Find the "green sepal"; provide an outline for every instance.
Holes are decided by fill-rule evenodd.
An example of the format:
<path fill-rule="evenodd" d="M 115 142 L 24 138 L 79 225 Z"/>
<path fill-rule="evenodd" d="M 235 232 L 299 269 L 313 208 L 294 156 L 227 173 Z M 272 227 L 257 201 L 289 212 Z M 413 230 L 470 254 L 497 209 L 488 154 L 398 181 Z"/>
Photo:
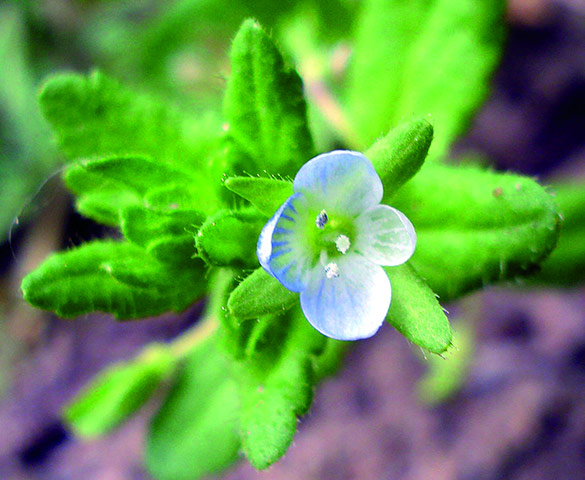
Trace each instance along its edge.
<path fill-rule="evenodd" d="M 569 286 L 585 281 L 585 181 L 578 182 L 554 183 L 550 188 L 558 207 L 563 220 L 558 244 L 549 257 L 542 263 L 542 269 L 532 280 L 538 283 L 553 284 Z"/>
<path fill-rule="evenodd" d="M 156 480 L 192 480 L 216 473 L 223 470 L 237 460 L 240 448 L 239 429 L 239 400 L 236 383 L 232 378 L 230 365 L 223 356 L 217 345 L 217 340 L 214 336 L 197 345 L 185 359 L 185 363 L 178 373 L 176 381 L 160 409 L 152 420 L 147 436 L 145 462 L 147 469 Z"/>
<path fill-rule="evenodd" d="M 175 362 L 174 356 L 166 345 L 151 344 L 135 359 L 115 364 L 100 372 L 64 409 L 64 418 L 68 425 L 77 435 L 88 438 L 105 434 L 118 426 L 142 406 L 152 395 L 160 383 L 174 370 Z"/>
<path fill-rule="evenodd" d="M 246 209 L 237 211 L 227 210 L 222 210 L 207 218 L 197 233 L 195 239 L 198 254 L 208 265 L 221 266 L 234 266 L 242 268 L 255 268 L 258 264 L 256 249 L 258 238 L 262 229 L 266 222 L 265 218 L 254 209 Z"/>
<path fill-rule="evenodd" d="M 256 177 L 241 177 L 237 176 L 227 178 L 224 183 L 225 187 L 248 201 L 267 217 L 273 216 L 276 211 L 289 197 L 293 195 L 293 186 L 292 182 L 284 180 L 270 178 Z"/>
<path fill-rule="evenodd" d="M 258 469 L 266 468 L 279 459 L 287 450 L 293 439 L 298 421 L 297 417 L 306 413 L 310 406 L 313 396 L 313 387 L 316 382 L 314 367 L 314 356 L 321 353 L 326 343 L 326 338 L 309 325 L 299 308 L 289 314 L 279 317 L 279 328 L 268 329 L 265 334 L 270 336 L 265 342 L 265 348 L 260 350 L 241 364 L 240 378 L 241 412 L 240 420 L 242 447 L 250 463 Z"/>
<path fill-rule="evenodd" d="M 533 272 L 555 246 L 559 231 L 559 216 L 552 196 L 532 179 L 516 175 L 499 173 L 472 166 L 453 167 L 437 164 L 426 164 L 398 193 L 392 200 L 392 205 L 404 213 L 414 225 L 417 235 L 417 246 L 410 263 L 444 302 L 492 282 L 513 278 Z"/>
<path fill-rule="evenodd" d="M 298 294 L 287 289 L 271 275 L 262 268 L 258 268 L 244 279 L 232 292 L 229 297 L 227 304 L 228 311 L 238 320 L 244 320 L 257 318 L 263 315 L 272 314 L 284 313 L 298 302 Z"/>
<path fill-rule="evenodd" d="M 172 210 L 165 212 L 142 207 L 136 205 L 132 205 L 123 209 L 121 213 L 121 230 L 126 239 L 145 248 L 147 252 L 160 260 L 186 266 L 193 262 L 193 258 L 195 254 L 195 246 L 193 235 L 197 228 L 203 222 L 204 217 L 201 213 L 194 210 Z"/>
<path fill-rule="evenodd" d="M 425 119 L 417 119 L 399 124 L 384 137 L 376 142 L 365 152 L 365 156 L 372 162 L 384 186 L 384 202 L 391 198 L 399 188 L 418 172 L 425 160 L 433 138 L 433 126 Z"/>
<path fill-rule="evenodd" d="M 313 143 L 308 127 L 305 101 L 303 96 L 302 81 L 294 69 L 286 67 L 282 56 L 267 33 L 255 21 L 251 19 L 244 21 L 233 42 L 230 56 L 232 70 L 228 81 L 224 99 L 224 114 L 227 121 L 227 157 L 235 172 L 239 174 L 245 172 L 254 174 L 262 173 L 266 170 L 283 175 L 294 175 L 299 168 L 314 155 Z"/>
<path fill-rule="evenodd" d="M 447 318 L 433 291 L 417 273 L 413 267 L 407 263 L 396 267 L 384 267 L 391 281 L 392 289 L 392 299 L 387 318 L 388 322 L 410 341 L 419 346 L 433 353 L 442 354 L 452 343 L 452 332 Z"/>
<path fill-rule="evenodd" d="M 54 254 L 24 278 L 21 287 L 26 301 L 39 308 L 52 311 L 63 317 L 68 318 L 97 311 L 111 313 L 120 320 L 153 316 L 169 311 L 180 312 L 202 296 L 205 287 L 204 266 L 202 262 L 192 268 L 174 268 L 155 259 L 143 249 L 130 243 L 111 241 L 93 241 L 68 251 Z"/>

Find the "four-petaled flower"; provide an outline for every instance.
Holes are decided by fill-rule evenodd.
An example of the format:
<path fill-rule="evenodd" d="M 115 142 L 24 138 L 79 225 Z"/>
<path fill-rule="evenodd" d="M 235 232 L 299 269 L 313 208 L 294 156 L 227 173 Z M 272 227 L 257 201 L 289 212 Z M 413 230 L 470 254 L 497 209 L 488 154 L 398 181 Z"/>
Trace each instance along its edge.
<path fill-rule="evenodd" d="M 325 335 L 339 340 L 353 340 L 370 337 L 378 330 L 387 315 L 391 298 L 391 286 L 388 276 L 381 266 L 395 266 L 406 262 L 415 250 L 416 234 L 410 221 L 398 210 L 380 203 L 383 196 L 383 185 L 370 161 L 361 153 L 349 151 L 334 151 L 312 158 L 298 171 L 293 184 L 294 194 L 282 205 L 264 227 L 258 240 L 257 255 L 261 265 L 289 290 L 300 293 L 300 301 L 303 312 L 312 326 Z"/>

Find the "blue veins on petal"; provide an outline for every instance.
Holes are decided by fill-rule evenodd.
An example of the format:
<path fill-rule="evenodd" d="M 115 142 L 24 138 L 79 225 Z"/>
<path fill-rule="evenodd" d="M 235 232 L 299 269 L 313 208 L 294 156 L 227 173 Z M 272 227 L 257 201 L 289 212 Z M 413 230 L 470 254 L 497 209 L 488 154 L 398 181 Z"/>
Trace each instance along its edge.
<path fill-rule="evenodd" d="M 385 318 L 391 301 L 391 287 L 387 274 L 380 266 L 358 255 L 349 255 L 339 258 L 337 264 L 339 272 L 337 277 L 329 278 L 319 264 L 310 271 L 307 287 L 300 294 L 301 307 L 312 326 L 326 336 L 343 340 L 355 340 L 372 336 L 379 329 Z"/>
<path fill-rule="evenodd" d="M 410 221 L 399 211 L 386 205 L 379 204 L 383 196 L 383 186 L 371 163 L 362 153 L 347 151 L 334 151 L 316 157 L 305 164 L 296 175 L 293 185 L 294 192 L 266 224 L 259 237 L 257 253 L 260 264 L 289 290 L 299 292 L 302 310 L 312 326 L 325 335 L 340 340 L 355 340 L 371 336 L 379 329 L 387 314 L 391 299 L 391 286 L 387 275 L 381 266 L 394 266 L 406 262 L 413 253 L 416 245 L 416 234 Z"/>
<path fill-rule="evenodd" d="M 305 194 L 311 204 L 320 206 L 318 210 L 324 209 L 330 215 L 334 213 L 342 213 L 346 215 L 355 215 L 372 206 L 379 204 L 383 195 L 383 187 L 380 179 L 370 161 L 359 152 L 345 151 L 335 151 L 317 156 L 302 166 L 294 179 L 293 190 Z"/>

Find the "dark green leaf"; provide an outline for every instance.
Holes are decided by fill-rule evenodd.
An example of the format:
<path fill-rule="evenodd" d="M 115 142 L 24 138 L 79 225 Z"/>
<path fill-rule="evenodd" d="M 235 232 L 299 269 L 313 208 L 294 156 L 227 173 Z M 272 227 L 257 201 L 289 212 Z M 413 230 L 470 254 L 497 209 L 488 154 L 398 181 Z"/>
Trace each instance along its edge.
<path fill-rule="evenodd" d="M 433 138 L 433 126 L 423 118 L 402 123 L 392 130 L 383 138 L 374 143 L 364 154 L 372 162 L 384 185 L 384 198 L 388 199 L 421 168 L 426 157 Z"/>
<path fill-rule="evenodd" d="M 292 292 L 284 287 L 273 277 L 262 268 L 258 268 L 237 286 L 233 291 L 230 296 L 227 304 L 228 310 L 233 316 L 239 320 L 243 320 L 257 318 L 263 315 L 274 313 L 283 313 L 298 302 L 298 293 Z"/>
<path fill-rule="evenodd" d="M 267 220 L 255 210 L 246 209 L 238 211 L 222 210 L 207 219 L 196 235 L 196 245 L 199 256 L 211 265 L 222 266 L 234 265 L 244 268 L 254 268 L 258 266 L 258 261 L 256 255 L 256 246 L 261 231 Z"/>
<path fill-rule="evenodd" d="M 299 168 L 314 155 L 312 139 L 307 125 L 306 106 L 303 96 L 301 79 L 295 71 L 286 67 L 281 54 L 265 31 L 254 20 L 246 20 L 242 25 L 233 43 L 231 51 L 231 62 L 232 68 L 224 99 L 224 111 L 228 124 L 228 158 L 236 173 L 262 173 L 266 170 L 283 175 L 294 175 Z"/>
<path fill-rule="evenodd" d="M 22 288 L 25 300 L 39 308 L 53 311 L 63 317 L 72 317 L 96 311 L 102 311 L 114 314 L 119 319 L 139 318 L 160 314 L 167 311 L 181 312 L 203 294 L 205 284 L 203 263 L 191 269 L 175 269 L 158 261 L 141 248 L 132 244 L 112 241 L 95 241 L 74 249 L 52 255 L 38 268 L 23 279 Z"/>
<path fill-rule="evenodd" d="M 172 354 L 166 346 L 154 344 L 146 348 L 142 354 L 133 360 L 116 364 L 104 370 L 83 389 L 64 410 L 64 418 L 75 433 L 84 437 L 92 437 L 104 434 L 116 427 L 136 411 L 148 400 L 159 384 L 172 370 L 175 363 Z"/>
<path fill-rule="evenodd" d="M 292 182 L 288 181 L 269 178 L 255 177 L 228 177 L 224 183 L 226 188 L 247 200 L 266 216 L 271 217 L 278 209 L 293 193 L 293 187 Z"/>
<path fill-rule="evenodd" d="M 498 173 L 471 166 L 448 167 L 436 164 L 426 164 L 414 178 L 403 187 L 392 201 L 393 206 L 404 212 L 414 225 L 418 239 L 415 253 L 410 262 L 436 293 L 445 301 L 492 282 L 530 273 L 544 260 L 554 247 L 558 236 L 559 216 L 552 197 L 532 179 L 515 175 Z"/>
<path fill-rule="evenodd" d="M 407 2 L 400 0 L 367 0 L 364 4 L 357 31 L 349 85 L 349 104 L 354 125 L 362 137 L 363 145 L 368 145 L 379 135 L 398 123 L 404 117 L 431 113 L 436 132 L 436 138 L 431 149 L 433 157 L 443 155 L 451 143 L 466 127 L 470 117 L 482 102 L 488 92 L 489 78 L 498 62 L 502 46 L 505 5 L 504 0 L 412 0 Z"/>
<path fill-rule="evenodd" d="M 568 286 L 583 282 L 585 277 L 585 182 L 555 183 L 551 188 L 563 220 L 560 237 L 557 245 L 548 259 L 543 262 L 541 272 L 533 279 L 537 282 L 552 283 Z"/>
<path fill-rule="evenodd" d="M 391 281 L 392 291 L 392 298 L 387 320 L 401 333 L 408 339 L 417 345 L 431 352 L 440 354 L 446 350 L 451 344 L 452 335 L 449 322 L 433 291 L 409 264 L 405 264 L 395 267 L 386 267 L 385 269 Z"/>
<path fill-rule="evenodd" d="M 197 346 L 186 360 L 184 367 L 179 373 L 178 379 L 161 408 L 154 418 L 149 431 L 146 448 L 146 467 L 156 480 L 192 480 L 221 471 L 226 468 L 237 459 L 240 446 L 238 431 L 239 402 L 236 385 L 230 374 L 230 368 L 217 347 L 215 338 L 211 338 Z"/>

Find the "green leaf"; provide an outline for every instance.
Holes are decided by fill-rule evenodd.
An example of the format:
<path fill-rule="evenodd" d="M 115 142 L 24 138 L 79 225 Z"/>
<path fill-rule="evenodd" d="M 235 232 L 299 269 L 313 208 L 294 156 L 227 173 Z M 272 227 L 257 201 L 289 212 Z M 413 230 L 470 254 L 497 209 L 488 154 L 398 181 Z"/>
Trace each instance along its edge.
<path fill-rule="evenodd" d="M 192 480 L 218 472 L 226 468 L 237 459 L 240 446 L 238 423 L 239 403 L 236 385 L 230 374 L 230 367 L 217 348 L 217 340 L 213 337 L 197 346 L 187 358 L 176 382 L 162 406 L 152 421 L 147 438 L 145 463 L 148 470 L 156 480 Z"/>
<path fill-rule="evenodd" d="M 411 181 L 404 185 L 392 201 L 393 206 L 404 212 L 414 225 L 417 235 L 417 247 L 410 262 L 443 302 L 489 283 L 531 273 L 548 255 L 555 246 L 559 228 L 559 216 L 551 195 L 533 180 L 522 176 L 498 173 L 471 166 L 450 167 L 437 164 L 427 164 Z"/>
<path fill-rule="evenodd" d="M 228 158 L 236 173 L 262 173 L 266 170 L 283 175 L 294 175 L 305 162 L 314 156 L 313 143 L 307 124 L 306 107 L 302 89 L 302 82 L 296 71 L 285 66 L 282 56 L 271 39 L 254 20 L 245 20 L 233 42 L 230 56 L 232 69 L 228 82 L 224 100 L 224 113 L 228 123 Z"/>
<path fill-rule="evenodd" d="M 505 4 L 504 0 L 414 0 L 406 2 L 399 0 L 367 0 L 363 5 L 355 40 L 354 54 L 349 77 L 348 100 L 353 124 L 362 138 L 363 145 L 368 145 L 379 135 L 398 123 L 402 118 L 417 114 L 430 114 L 437 133 L 431 152 L 434 157 L 442 156 L 455 138 L 464 131 L 471 116 L 487 95 L 490 76 L 499 60 L 502 47 Z"/>
<path fill-rule="evenodd" d="M 52 311 L 63 317 L 68 318 L 97 311 L 112 313 L 119 319 L 139 318 L 156 315 L 168 311 L 180 312 L 189 306 L 203 294 L 205 284 L 203 264 L 190 269 L 173 268 L 158 261 L 141 248 L 132 244 L 112 241 L 94 241 L 74 249 L 52 255 L 37 269 L 25 277 L 22 283 L 22 289 L 25 300 L 39 308 Z"/>
<path fill-rule="evenodd" d="M 424 119 L 417 119 L 402 123 L 392 130 L 384 137 L 376 142 L 365 152 L 365 156 L 372 162 L 384 185 L 384 198 L 389 199 L 405 183 L 416 174 L 423 164 L 426 157 L 433 138 L 433 126 Z"/>
<path fill-rule="evenodd" d="M 195 248 L 193 235 L 199 225 L 205 220 L 201 213 L 193 210 L 174 210 L 163 212 L 132 205 L 125 208 L 122 212 L 121 230 L 127 240 L 145 248 L 152 255 L 160 260 L 178 264 L 189 264 L 194 262 Z"/>
<path fill-rule="evenodd" d="M 455 395 L 461 388 L 469 372 L 475 349 L 475 330 L 474 326 L 463 321 L 458 321 L 454 328 L 453 347 L 446 352 L 444 357 L 440 356 L 432 356 L 427 359 L 428 367 L 426 372 L 417 385 L 419 398 L 426 403 L 432 405 L 443 403 Z"/>
<path fill-rule="evenodd" d="M 84 161 L 88 159 L 122 157 L 149 158 L 156 167 L 151 173 L 146 165 L 135 163 L 138 169 L 135 182 L 149 188 L 161 186 L 161 171 L 165 164 L 170 170 L 166 182 L 173 181 L 180 171 L 188 173 L 197 187 L 197 197 L 201 203 L 200 209 L 216 207 L 218 200 L 217 191 L 220 185 L 221 168 L 217 160 L 221 130 L 218 122 L 193 117 L 145 95 L 134 92 L 123 87 L 117 82 L 100 73 L 95 73 L 87 77 L 75 74 L 59 75 L 48 80 L 41 93 L 40 104 L 42 112 L 51 125 L 64 152 L 74 161 Z M 86 185 L 93 191 L 99 190 L 104 181 L 95 183 L 98 177 L 90 175 L 84 182 L 78 178 L 83 172 L 77 171 L 74 175 L 77 181 L 70 187 L 78 194 L 90 193 L 81 186 Z M 112 169 L 119 169 L 124 183 L 130 179 L 122 167 L 130 167 L 130 163 L 111 162 L 109 171 L 102 171 L 95 165 L 96 171 L 107 176 L 115 175 Z M 102 211 L 113 210 L 108 204 L 100 206 Z M 94 196 L 91 204 L 96 205 L 100 197 Z M 114 219 L 110 216 L 106 216 L 111 224 Z M 148 185 L 151 180 L 160 183 Z"/>
<path fill-rule="evenodd" d="M 230 177 L 225 180 L 224 185 L 231 191 L 243 198 L 247 200 L 253 205 L 262 213 L 268 217 L 273 216 L 276 211 L 288 198 L 293 195 L 293 187 L 292 182 L 278 179 L 257 177 Z"/>
<path fill-rule="evenodd" d="M 198 255 L 210 265 L 223 266 L 233 265 L 245 268 L 256 268 L 258 264 L 256 249 L 259 235 L 267 220 L 256 211 L 248 209 L 239 211 L 221 210 L 214 215 L 209 217 L 201 227 L 195 237 Z"/>
<path fill-rule="evenodd" d="M 288 290 L 273 277 L 262 268 L 258 268 L 241 282 L 232 292 L 227 303 L 228 310 L 237 320 L 244 320 L 257 318 L 263 315 L 275 313 L 284 313 L 298 302 L 298 293 L 292 292 Z"/>
<path fill-rule="evenodd" d="M 398 331 L 415 344 L 431 352 L 439 354 L 445 351 L 451 344 L 452 334 L 449 322 L 433 291 L 417 273 L 414 268 L 407 263 L 396 267 L 386 267 L 385 269 L 391 281 L 392 291 L 392 299 L 387 319 Z"/>
<path fill-rule="evenodd" d="M 537 282 L 550 283 L 566 286 L 582 283 L 585 279 L 585 230 L 585 181 L 557 183 L 551 186 L 551 190 L 558 205 L 559 212 L 563 219 L 560 238 L 557 245 L 548 259 L 543 262 L 541 271 L 533 280 Z"/>
<path fill-rule="evenodd" d="M 241 425 L 242 447 L 251 464 L 258 469 L 267 468 L 284 454 L 292 441 L 298 421 L 297 417 L 307 412 L 313 399 L 313 386 L 316 381 L 313 363 L 314 355 L 319 354 L 324 347 L 326 339 L 309 325 L 298 308 L 292 314 L 280 317 L 280 328 L 269 329 L 266 334 L 272 336 L 265 341 L 266 348 L 258 351 L 242 365 L 240 386 L 241 402 Z"/>
<path fill-rule="evenodd" d="M 105 434 L 119 425 L 143 405 L 152 395 L 161 381 L 166 378 L 173 369 L 175 362 L 172 354 L 166 346 L 154 344 L 149 346 L 136 359 L 115 364 L 100 372 L 73 400 L 64 410 L 64 416 L 66 421 L 75 433 L 83 437 L 93 437 Z"/>

